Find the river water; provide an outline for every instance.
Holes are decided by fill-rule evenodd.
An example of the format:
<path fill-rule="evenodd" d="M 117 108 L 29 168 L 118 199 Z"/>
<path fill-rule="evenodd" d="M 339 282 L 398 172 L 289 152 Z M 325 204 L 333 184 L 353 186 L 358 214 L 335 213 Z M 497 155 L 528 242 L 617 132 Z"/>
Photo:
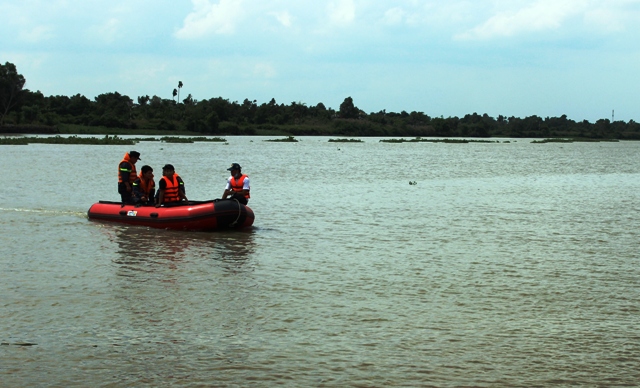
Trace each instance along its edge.
<path fill-rule="evenodd" d="M 636 386 L 640 380 L 640 142 L 534 144 L 528 139 L 505 139 L 493 144 L 385 143 L 366 137 L 363 143 L 332 143 L 325 137 L 302 137 L 298 143 L 264 143 L 265 137 L 228 137 L 228 143 L 169 144 L 143 141 L 134 147 L 73 145 L 0 146 L 4 183 L 0 196 L 0 381 L 2 387 L 45 386 L 280 386 L 305 387 L 472 386 L 487 387 L 578 386 Z M 116 165 L 131 147 L 143 153 L 137 168 L 150 163 L 159 179 L 161 166 L 171 162 L 184 179 L 189 199 L 217 199 L 223 191 L 228 165 L 236 161 L 251 178 L 255 226 L 247 231 L 201 233 L 160 230 L 89 221 L 85 212 L 97 200 L 117 200 Z"/>

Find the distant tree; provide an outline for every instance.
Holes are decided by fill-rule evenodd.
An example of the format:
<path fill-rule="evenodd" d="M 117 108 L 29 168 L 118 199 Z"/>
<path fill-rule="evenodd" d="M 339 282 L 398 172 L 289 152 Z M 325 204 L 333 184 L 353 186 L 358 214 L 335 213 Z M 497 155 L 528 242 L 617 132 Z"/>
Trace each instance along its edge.
<path fill-rule="evenodd" d="M 98 115 L 111 114 L 120 117 L 124 119 L 129 117 L 130 112 L 133 102 L 130 98 L 117 92 L 107 93 L 98 95 L 95 99 L 96 112 Z"/>
<path fill-rule="evenodd" d="M 183 86 L 183 85 L 182 81 L 179 81 L 178 84 L 178 90 L 177 97 L 179 103 L 180 100 L 180 91 Z"/>
<path fill-rule="evenodd" d="M 254 100 L 250 100 L 246 98 L 241 106 L 240 114 L 241 114 L 243 120 L 245 120 L 248 122 L 252 122 L 256 111 L 258 107 L 256 102 L 258 101 Z"/>
<path fill-rule="evenodd" d="M 301 102 L 292 102 L 290 106 L 291 115 L 292 115 L 295 122 L 298 122 L 307 115 L 309 109 L 308 108 L 305 103 Z"/>
<path fill-rule="evenodd" d="M 177 88 L 176 90 L 174 87 L 172 94 L 174 102 L 175 102 L 175 99 L 178 94 Z"/>
<path fill-rule="evenodd" d="M 216 98 L 210 98 L 207 102 L 211 110 L 215 111 L 218 116 L 220 121 L 226 121 L 231 120 L 232 116 L 232 112 L 233 104 L 230 103 L 228 99 L 223 99 L 221 96 Z"/>
<path fill-rule="evenodd" d="M 25 78 L 20 74 L 17 73 L 16 67 L 13 63 L 6 62 L 5 65 L 0 65 L 0 126 L 4 124 L 5 117 L 9 112 L 12 109 L 18 104 L 23 93 L 23 88 L 26 82 Z"/>
<path fill-rule="evenodd" d="M 213 133 L 217 133 L 217 132 L 219 128 L 219 123 L 220 121 L 218 116 L 216 112 L 214 110 L 206 119 L 207 126 L 208 128 L 208 132 Z"/>
<path fill-rule="evenodd" d="M 353 100 L 351 97 L 347 97 L 340 106 L 339 113 L 340 118 L 344 118 L 349 119 L 358 118 L 359 114 L 359 109 L 354 106 Z"/>
<path fill-rule="evenodd" d="M 73 116 L 80 116 L 84 114 L 90 114 L 93 108 L 92 104 L 90 100 L 84 96 L 79 94 L 76 94 L 69 99 L 69 103 L 67 109 L 68 113 Z"/>
<path fill-rule="evenodd" d="M 137 99 L 139 105 L 142 106 L 146 106 L 148 103 L 150 99 L 151 98 L 147 95 L 143 96 L 139 96 Z"/>

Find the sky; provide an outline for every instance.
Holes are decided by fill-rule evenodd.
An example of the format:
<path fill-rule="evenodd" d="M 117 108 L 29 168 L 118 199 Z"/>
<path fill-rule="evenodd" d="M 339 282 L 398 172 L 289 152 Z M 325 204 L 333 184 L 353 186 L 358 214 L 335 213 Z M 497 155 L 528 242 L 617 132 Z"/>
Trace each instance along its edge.
<path fill-rule="evenodd" d="M 48 95 L 83 95 L 91 100 L 103 93 L 117 92 L 133 98 L 148 95 L 170 99 L 181 81 L 180 100 L 189 95 L 198 100 L 220 97 L 233 101 L 254 100 L 260 105 L 274 98 L 278 104 L 303 103 L 311 107 L 319 103 L 337 110 L 346 97 L 352 97 L 355 106 L 366 112 L 423 112 L 432 117 L 460 117 L 473 113 L 512 117 L 557 117 L 565 115 L 574 121 L 608 119 L 640 122 L 640 0 L 423 0 L 0 0 L 0 63 L 12 62 L 27 81 L 25 88 Z"/>

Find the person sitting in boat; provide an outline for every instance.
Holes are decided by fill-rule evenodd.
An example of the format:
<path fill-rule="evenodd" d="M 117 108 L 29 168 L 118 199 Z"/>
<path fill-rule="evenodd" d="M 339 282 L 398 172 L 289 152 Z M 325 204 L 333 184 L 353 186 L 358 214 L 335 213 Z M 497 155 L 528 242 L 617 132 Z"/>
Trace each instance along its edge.
<path fill-rule="evenodd" d="M 228 196 L 231 199 L 235 199 L 239 202 L 245 205 L 247 204 L 250 197 L 250 186 L 249 177 L 241 172 L 241 167 L 238 163 L 234 163 L 227 170 L 231 172 L 231 176 L 228 178 L 226 186 L 221 199 L 226 199 Z"/>
<path fill-rule="evenodd" d="M 131 196 L 133 191 L 132 184 L 137 178 L 137 173 L 135 164 L 140 158 L 140 153 L 136 151 L 130 151 L 124 155 L 123 159 L 118 166 L 118 192 L 121 196 L 122 205 L 133 203 Z"/>
<path fill-rule="evenodd" d="M 155 196 L 155 184 L 153 170 L 150 166 L 146 165 L 141 167 L 141 172 L 137 179 L 132 184 L 132 199 L 136 206 L 145 205 L 153 205 Z"/>
<path fill-rule="evenodd" d="M 158 207 L 162 205 L 174 204 L 179 202 L 188 200 L 185 194 L 184 183 L 182 179 L 175 172 L 174 166 L 170 164 L 166 164 L 163 168 L 163 177 L 159 180 L 158 200 L 155 206 Z"/>

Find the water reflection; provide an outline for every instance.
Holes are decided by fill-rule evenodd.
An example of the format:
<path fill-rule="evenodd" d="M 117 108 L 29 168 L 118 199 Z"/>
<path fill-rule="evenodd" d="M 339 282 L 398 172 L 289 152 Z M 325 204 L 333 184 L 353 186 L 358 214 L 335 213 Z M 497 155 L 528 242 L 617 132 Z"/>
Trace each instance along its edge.
<path fill-rule="evenodd" d="M 255 247 L 253 231 L 241 232 L 236 231 L 208 233 L 198 233 L 163 230 L 117 225 L 106 225 L 103 229 L 115 246 L 112 262 L 113 276 L 109 277 L 110 291 L 116 304 L 113 319 L 117 322 L 116 326 L 128 329 L 115 332 L 110 340 L 117 344 L 162 343 L 181 343 L 186 335 L 206 336 L 202 341 L 209 341 L 218 337 L 217 328 L 239 327 L 238 331 L 245 328 L 238 323 L 250 321 L 246 314 L 254 309 L 250 291 L 255 288 L 254 270 L 255 266 Z"/>
<path fill-rule="evenodd" d="M 133 271 L 153 271 L 155 267 L 165 267 L 176 271 L 185 263 L 189 262 L 213 260 L 222 268 L 233 272 L 240 271 L 248 264 L 255 251 L 253 230 L 210 233 L 166 230 L 117 225 L 107 229 L 111 239 L 117 243 L 118 247 L 117 252 L 118 256 L 113 261 L 122 268 Z"/>

